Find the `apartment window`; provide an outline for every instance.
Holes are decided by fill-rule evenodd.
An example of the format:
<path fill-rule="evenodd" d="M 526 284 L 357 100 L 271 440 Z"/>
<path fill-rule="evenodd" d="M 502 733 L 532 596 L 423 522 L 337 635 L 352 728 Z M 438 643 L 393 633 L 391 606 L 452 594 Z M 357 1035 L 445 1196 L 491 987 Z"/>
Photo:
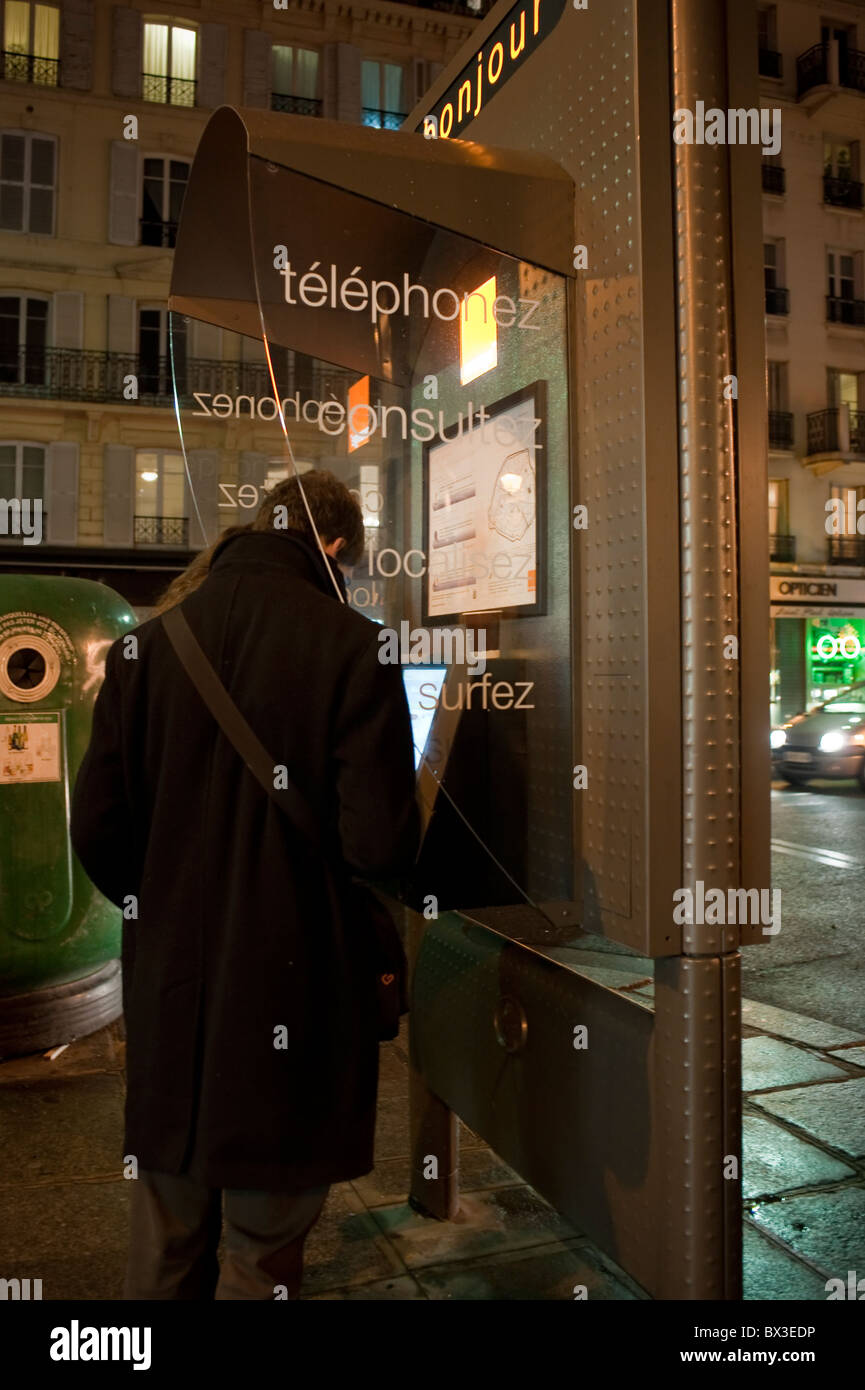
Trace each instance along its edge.
<path fill-rule="evenodd" d="M 828 368 L 827 373 L 827 392 L 829 405 L 836 408 L 845 403 L 851 410 L 858 410 L 860 397 L 860 374 L 841 369 Z"/>
<path fill-rule="evenodd" d="M 49 303 L 47 296 L 25 295 L 0 297 L 0 383 L 44 384 L 46 379 L 46 353 L 48 337 L 48 317 Z"/>
<path fill-rule="evenodd" d="M 172 350 L 179 391 L 185 389 L 187 358 L 186 325 L 178 314 L 174 315 L 169 337 L 169 310 L 163 306 L 144 306 L 138 308 L 138 385 L 140 395 L 173 396 L 171 356 Z"/>
<path fill-rule="evenodd" d="M 788 310 L 788 292 L 784 285 L 784 244 L 781 240 L 764 243 L 764 276 L 766 307 L 766 312 L 772 314 L 786 314 Z"/>
<path fill-rule="evenodd" d="M 768 361 L 767 366 L 767 387 L 769 410 L 777 412 L 787 411 L 787 362 Z"/>
<path fill-rule="evenodd" d="M 769 552 L 771 561 L 781 563 L 794 563 L 796 559 L 796 538 L 790 534 L 789 525 L 788 494 L 788 483 L 786 479 L 770 479 L 768 489 L 769 531 Z"/>
<path fill-rule="evenodd" d="M 27 0 L 6 0 L 4 12 L 3 76 L 6 80 L 54 86 L 58 83 L 59 61 L 59 7 L 34 3 Z"/>
<path fill-rule="evenodd" d="M 865 326 L 865 304 L 860 297 L 861 275 L 861 254 L 843 250 L 828 250 L 827 255 L 827 321 Z"/>
<path fill-rule="evenodd" d="M 161 450 L 137 450 L 135 457 L 135 486 L 134 541 L 139 544 L 188 544 L 188 522 L 186 518 L 186 492 L 183 455 L 179 452 Z"/>
<path fill-rule="evenodd" d="M 824 170 L 825 174 L 841 179 L 858 178 L 858 142 L 824 136 Z"/>
<path fill-rule="evenodd" d="M 13 498 L 44 499 L 45 471 L 45 446 L 21 442 L 0 442 L 0 497 L 7 499 Z"/>
<path fill-rule="evenodd" d="M 831 42 L 837 42 L 838 48 L 839 82 L 843 85 L 847 84 L 849 67 L 849 55 L 851 50 L 855 50 L 855 27 L 840 22 L 826 21 L 821 26 L 821 42 L 825 50 Z"/>
<path fill-rule="evenodd" d="M 56 139 L 23 131 L 4 131 L 0 136 L 0 230 L 54 235 L 54 220 L 56 165 Z"/>
<path fill-rule="evenodd" d="M 271 100 L 272 109 L 305 115 L 320 115 L 321 104 L 318 96 L 319 86 L 319 55 L 317 51 L 294 46 L 274 45 L 272 52 L 273 59 L 272 78 L 273 89 Z"/>
<path fill-rule="evenodd" d="M 141 244 L 148 246 L 174 247 L 181 208 L 191 166 L 189 162 L 168 157 L 144 157 L 141 228 Z"/>
<path fill-rule="evenodd" d="M 760 75 L 775 78 L 782 77 L 782 62 L 781 55 L 777 50 L 777 13 L 776 6 L 770 5 L 758 8 L 758 34 L 759 68 Z"/>
<path fill-rule="evenodd" d="M 402 86 L 403 74 L 401 66 L 377 61 L 365 60 L 362 65 L 362 101 L 364 125 L 380 128 L 399 129 L 405 116 L 402 107 Z"/>
<path fill-rule="evenodd" d="M 195 106 L 196 77 L 196 30 L 183 26 L 166 23 L 144 22 L 142 97 L 147 101 L 190 107 Z"/>
<path fill-rule="evenodd" d="M 842 504 L 839 516 L 836 508 L 834 513 L 837 517 L 838 534 L 848 536 L 857 536 L 857 519 L 860 514 L 857 509 L 859 502 L 865 499 L 865 486 L 851 486 L 833 485 L 830 493 L 832 500 L 840 500 Z"/>

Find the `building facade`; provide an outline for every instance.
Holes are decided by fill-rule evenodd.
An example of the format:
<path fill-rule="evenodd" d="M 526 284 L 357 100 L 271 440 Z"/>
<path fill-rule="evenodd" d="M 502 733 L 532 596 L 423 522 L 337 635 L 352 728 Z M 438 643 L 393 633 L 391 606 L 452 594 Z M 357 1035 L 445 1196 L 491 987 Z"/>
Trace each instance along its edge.
<path fill-rule="evenodd" d="M 446 0 L 434 6 L 377 0 L 359 7 L 330 0 L 202 0 L 198 3 L 118 5 L 102 0 L 0 1 L 0 498 L 42 499 L 40 545 L 0 534 L 0 567 L 72 573 L 104 579 L 141 606 L 219 529 L 252 516 L 263 486 L 285 472 L 285 451 L 259 403 L 273 395 L 260 342 L 168 315 L 167 298 L 177 224 L 194 151 L 210 113 L 223 104 L 271 109 L 287 119 L 323 117 L 394 129 L 472 30 L 487 0 Z M 347 398 L 349 376 L 284 352 L 277 362 L 280 394 L 301 408 L 306 399 Z M 300 467 L 325 466 L 335 444 L 300 415 L 294 441 Z M 178 444 L 171 356 L 179 389 L 192 489 Z M 225 418 L 207 402 L 253 400 Z M 369 461 L 356 481 L 370 490 L 374 479 Z"/>
<path fill-rule="evenodd" d="M 863 198 L 865 142 L 865 5 L 802 0 L 759 7 L 762 106 L 781 110 L 782 141 L 779 153 L 763 158 L 767 378 L 769 403 L 769 477 L 772 643 L 771 713 L 777 723 L 865 675 L 865 204 Z"/>

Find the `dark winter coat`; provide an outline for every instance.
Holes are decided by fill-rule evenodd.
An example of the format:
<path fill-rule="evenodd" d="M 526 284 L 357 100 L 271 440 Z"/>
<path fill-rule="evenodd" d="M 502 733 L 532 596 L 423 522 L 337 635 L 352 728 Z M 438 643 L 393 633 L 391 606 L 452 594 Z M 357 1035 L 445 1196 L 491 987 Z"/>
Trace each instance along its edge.
<path fill-rule="evenodd" d="M 72 843 L 88 875 L 107 897 L 138 917 L 124 922 L 122 952 L 128 1083 L 125 1148 L 144 1169 L 191 1173 L 212 1186 L 294 1190 L 357 1176 L 371 1169 L 378 1066 L 374 985 L 365 926 L 330 887 L 327 871 L 228 744 L 182 668 L 157 618 L 137 628 L 138 658 L 126 659 L 122 638 L 108 652 L 105 680 L 95 706 L 92 739 L 75 786 L 71 823 Z M 316 812 L 325 833 L 350 871 L 370 878 L 401 873 L 413 861 L 418 835 L 410 722 L 399 667 L 378 662 L 377 626 L 339 602 L 323 559 L 300 538 L 269 530 L 233 536 L 217 554 L 205 583 L 182 603 L 188 622 L 232 696 L 277 764 L 284 764 Z"/>

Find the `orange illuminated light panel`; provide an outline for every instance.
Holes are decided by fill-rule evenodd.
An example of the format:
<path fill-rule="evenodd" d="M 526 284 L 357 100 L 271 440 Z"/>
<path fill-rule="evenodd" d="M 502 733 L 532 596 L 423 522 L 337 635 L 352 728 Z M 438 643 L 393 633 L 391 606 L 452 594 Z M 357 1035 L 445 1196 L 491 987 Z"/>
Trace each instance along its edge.
<path fill-rule="evenodd" d="M 496 279 L 494 275 L 464 298 L 460 314 L 460 381 L 463 386 L 497 366 L 497 324 L 492 312 L 496 294 Z"/>
<path fill-rule="evenodd" d="M 372 414 L 369 408 L 369 392 L 370 380 L 368 374 L 350 387 L 348 394 L 348 451 L 352 452 L 363 446 L 370 439 Z"/>

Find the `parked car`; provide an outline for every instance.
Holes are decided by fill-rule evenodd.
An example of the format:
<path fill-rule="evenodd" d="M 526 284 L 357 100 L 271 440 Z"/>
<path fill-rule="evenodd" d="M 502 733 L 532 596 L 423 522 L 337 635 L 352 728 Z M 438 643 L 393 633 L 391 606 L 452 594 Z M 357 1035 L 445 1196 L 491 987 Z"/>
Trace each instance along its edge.
<path fill-rule="evenodd" d="M 826 702 L 796 716 L 771 732 L 773 772 L 794 786 L 814 778 L 838 779 L 855 778 L 865 791 L 865 682 L 859 682 Z"/>

